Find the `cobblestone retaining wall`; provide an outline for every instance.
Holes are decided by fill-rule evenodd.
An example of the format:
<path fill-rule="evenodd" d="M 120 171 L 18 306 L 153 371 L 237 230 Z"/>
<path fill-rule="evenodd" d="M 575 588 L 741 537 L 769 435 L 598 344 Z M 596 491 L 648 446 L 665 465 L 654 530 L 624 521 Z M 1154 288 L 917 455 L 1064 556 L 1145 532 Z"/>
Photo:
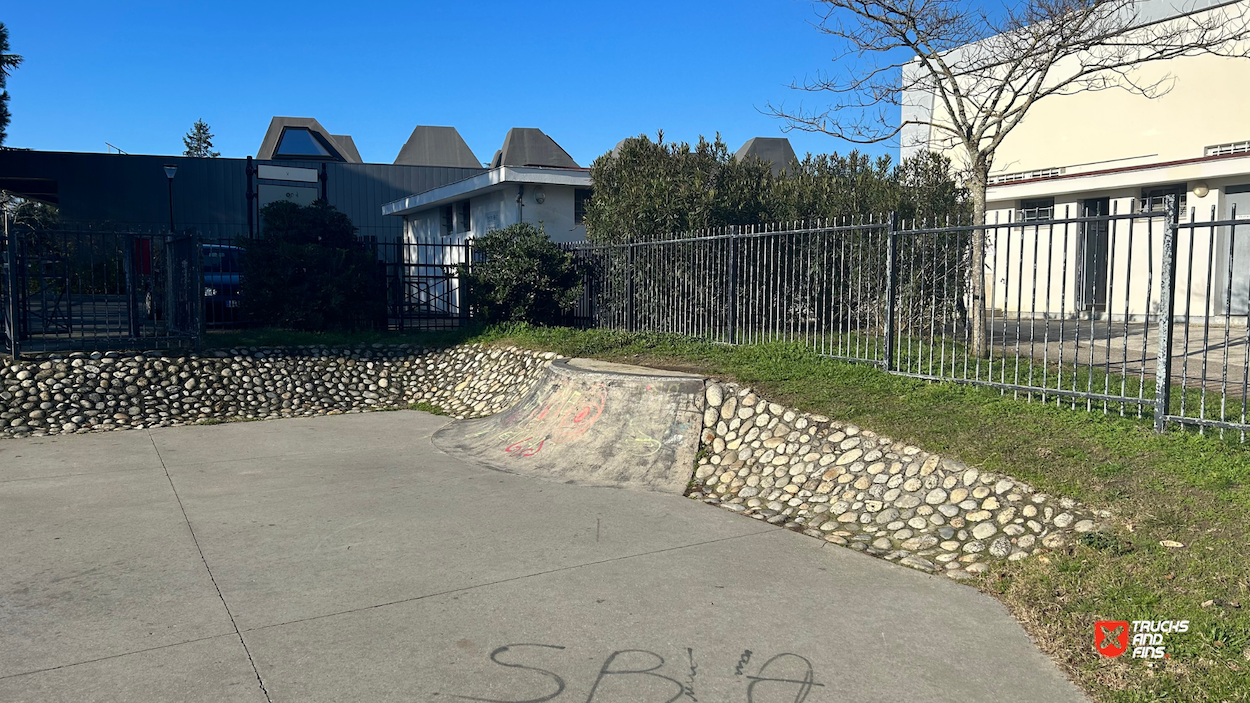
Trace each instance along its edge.
<path fill-rule="evenodd" d="M 747 387 L 708 381 L 701 450 L 690 495 L 735 511 L 922 570 L 965 579 L 988 568 L 988 559 L 1024 559 L 1039 549 L 1061 547 L 1081 533 L 1099 530 L 1108 513 L 1097 514 L 1070 499 L 1039 493 L 1020 481 L 976 469 L 851 425 L 767 402 Z M 0 365 L 0 437 L 39 436 L 189 424 L 210 421 L 339 414 L 399 408 L 426 402 L 459 419 L 492 415 L 512 405 L 540 379 L 556 354 L 472 345 L 436 350 L 410 346 L 252 348 L 173 358 L 154 355 L 81 354 Z"/>
<path fill-rule="evenodd" d="M 1039 549 L 1060 547 L 1082 533 L 1100 530 L 1107 513 L 1096 514 L 1071 499 L 1046 495 L 1017 480 L 976 469 L 851 425 L 767 402 L 750 389 L 731 384 L 708 383 L 702 452 L 697 464 L 691 497 L 880 557 L 928 572 L 940 572 L 961 580 L 987 569 L 989 558 L 1016 560 L 1026 558 Z"/>
<path fill-rule="evenodd" d="M 458 418 L 485 416 L 507 408 L 536 383 L 556 354 L 469 345 L 436 351 L 412 346 L 372 345 L 347 348 L 312 347 L 240 349 L 173 358 L 155 355 L 77 354 L 25 362 L 0 362 L 0 437 L 47 435 L 188 424 L 211 420 L 257 419 L 333 414 L 400 408 L 425 401 Z"/>

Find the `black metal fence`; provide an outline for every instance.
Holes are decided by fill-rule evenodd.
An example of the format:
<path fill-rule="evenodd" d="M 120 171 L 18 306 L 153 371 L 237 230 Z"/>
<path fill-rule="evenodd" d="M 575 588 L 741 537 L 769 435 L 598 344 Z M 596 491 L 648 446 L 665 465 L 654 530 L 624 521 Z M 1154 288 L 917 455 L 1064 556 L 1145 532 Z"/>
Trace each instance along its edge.
<path fill-rule="evenodd" d="M 24 352 L 119 349 L 153 349 L 196 345 L 200 328 L 200 252 L 195 235 L 133 229 L 36 229 L 12 225 L 6 220 L 0 251 L 0 346 L 15 358 Z"/>
<path fill-rule="evenodd" d="M 384 284 L 386 303 L 386 316 L 379 326 L 392 331 L 441 330 L 459 328 L 470 319 L 471 311 L 465 300 L 456 267 L 470 262 L 474 255 L 471 243 L 424 243 L 380 242 L 365 237 L 358 246 L 372 253 L 377 262 L 377 275 Z M 243 329 L 255 323 L 248 314 L 242 291 L 242 274 L 246 243 L 238 238 L 202 238 L 204 269 L 204 325 L 207 330 Z"/>
<path fill-rule="evenodd" d="M 900 375 L 993 387 L 1034 400 L 1107 413 L 1151 415 L 1160 431 L 1172 422 L 1237 433 L 1245 441 L 1250 332 L 1245 321 L 1250 299 L 1250 220 L 1210 218 L 1199 223 L 1193 211 L 1180 218 L 1173 199 L 1160 208 L 1075 217 L 1036 212 L 990 225 L 915 226 L 898 223 L 892 217 L 850 222 L 727 228 L 652 241 L 570 247 L 585 270 L 584 291 L 576 313 L 586 326 L 677 333 L 732 344 L 778 341 L 799 342 L 828 357 L 873 364 Z M 984 326 L 978 341 L 972 315 L 973 241 L 984 237 Z"/>

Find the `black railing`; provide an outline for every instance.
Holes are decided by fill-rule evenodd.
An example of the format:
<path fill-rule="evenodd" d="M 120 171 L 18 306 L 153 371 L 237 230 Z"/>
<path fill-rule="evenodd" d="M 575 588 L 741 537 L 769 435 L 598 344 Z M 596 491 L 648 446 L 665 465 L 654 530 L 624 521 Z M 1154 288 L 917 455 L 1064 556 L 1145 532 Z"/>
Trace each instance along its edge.
<path fill-rule="evenodd" d="M 1250 333 L 1246 323 L 1250 300 L 1250 221 L 1231 217 L 1198 222 L 1193 211 L 1180 222 L 1173 197 L 1166 212 L 1143 212 L 1011 221 L 982 225 L 899 225 L 892 216 L 859 221 L 730 228 L 630 243 L 569 245 L 584 270 L 584 291 L 576 312 L 584 325 L 623 330 L 670 332 L 734 344 L 780 341 L 801 343 L 828 357 L 874 364 L 895 374 L 999 388 L 1027 399 L 1120 414 L 1152 415 L 1160 431 L 1170 422 L 1234 431 L 1245 441 Z M 978 336 L 973 313 L 973 242 L 983 237 L 984 320 Z"/>
<path fill-rule="evenodd" d="M 6 222 L 0 253 L 0 311 L 4 350 L 15 357 L 24 352 L 123 349 L 154 349 L 197 345 L 200 322 L 200 256 L 195 234 L 171 234 L 166 230 L 75 228 L 35 229 Z"/>

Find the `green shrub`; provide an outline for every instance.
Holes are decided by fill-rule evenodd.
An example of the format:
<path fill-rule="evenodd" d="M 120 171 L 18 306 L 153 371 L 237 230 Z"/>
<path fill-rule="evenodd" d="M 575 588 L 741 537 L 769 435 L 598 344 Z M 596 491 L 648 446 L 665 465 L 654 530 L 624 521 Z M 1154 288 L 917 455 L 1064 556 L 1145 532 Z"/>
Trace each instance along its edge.
<path fill-rule="evenodd" d="M 244 309 L 251 322 L 294 330 L 317 331 L 371 327 L 385 322 L 385 290 L 376 259 L 356 238 L 356 229 L 348 217 L 319 199 L 307 207 L 284 201 L 272 203 L 262 208 L 263 233 L 261 238 L 240 241 L 245 250 L 241 286 Z"/>
<path fill-rule="evenodd" d="M 896 165 L 889 157 L 874 157 L 854 151 L 847 154 L 809 154 L 785 166 L 781 175 L 774 175 L 769 165 L 755 160 L 738 162 L 718 135 L 712 142 L 701 137 L 696 144 L 664 141 L 662 131 L 655 142 L 644 135 L 623 140 L 614 150 L 597 158 L 590 168 L 595 192 L 584 214 L 588 239 L 597 243 L 616 243 L 734 225 L 762 225 L 819 219 L 880 218 L 894 210 L 901 222 L 958 220 L 969 216 L 968 191 L 962 187 L 952 164 L 945 156 L 927 151 Z"/>
<path fill-rule="evenodd" d="M 581 278 L 572 256 L 550 241 L 542 227 L 526 223 L 519 223 L 500 230 L 493 230 L 473 242 L 477 260 L 471 267 L 459 266 L 458 271 L 473 308 L 488 322 L 524 322 L 549 325 L 564 321 L 572 310 L 581 293 Z"/>

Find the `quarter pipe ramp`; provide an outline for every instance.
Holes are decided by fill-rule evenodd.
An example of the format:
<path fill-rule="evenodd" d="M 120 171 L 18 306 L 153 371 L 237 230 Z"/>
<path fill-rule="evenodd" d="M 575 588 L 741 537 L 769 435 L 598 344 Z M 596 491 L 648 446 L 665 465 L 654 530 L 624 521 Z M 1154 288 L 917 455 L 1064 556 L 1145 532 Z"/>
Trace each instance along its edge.
<path fill-rule="evenodd" d="M 569 483 L 614 486 L 679 494 L 685 492 L 698 451 L 704 406 L 704 377 L 586 359 L 556 360 L 536 387 L 512 407 L 491 417 L 453 422 L 434 434 L 434 445 L 447 452 L 506 472 L 538 476 Z"/>

